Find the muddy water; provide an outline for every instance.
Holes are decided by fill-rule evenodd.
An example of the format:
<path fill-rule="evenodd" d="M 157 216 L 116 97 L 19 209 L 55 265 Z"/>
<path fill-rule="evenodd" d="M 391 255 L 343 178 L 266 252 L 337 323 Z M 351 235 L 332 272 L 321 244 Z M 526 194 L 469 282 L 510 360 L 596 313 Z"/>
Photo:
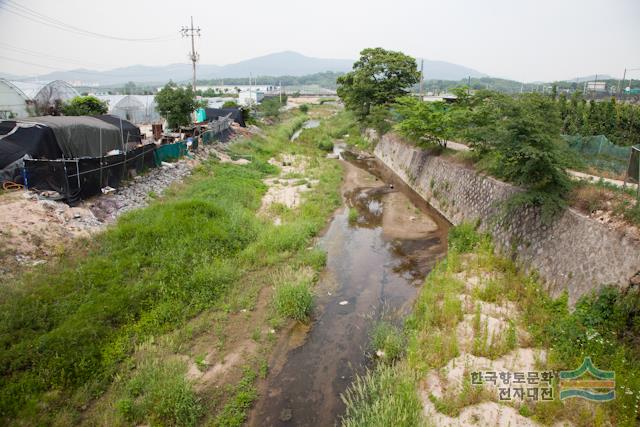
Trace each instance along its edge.
<path fill-rule="evenodd" d="M 317 304 L 310 327 L 298 326 L 279 342 L 260 399 L 252 412 L 249 424 L 256 426 L 330 426 L 338 423 L 345 408 L 339 396 L 353 380 L 356 373 L 362 373 L 370 362 L 369 333 L 372 326 L 379 318 L 400 323 L 408 313 L 425 276 L 445 252 L 447 224 L 423 200 L 376 160 L 358 160 L 345 155 L 350 161 L 340 160 L 347 170 L 343 191 L 345 206 L 334 217 L 320 244 L 328 252 L 327 265 L 315 290 Z M 349 207 L 357 210 L 357 219 L 349 215 Z"/>

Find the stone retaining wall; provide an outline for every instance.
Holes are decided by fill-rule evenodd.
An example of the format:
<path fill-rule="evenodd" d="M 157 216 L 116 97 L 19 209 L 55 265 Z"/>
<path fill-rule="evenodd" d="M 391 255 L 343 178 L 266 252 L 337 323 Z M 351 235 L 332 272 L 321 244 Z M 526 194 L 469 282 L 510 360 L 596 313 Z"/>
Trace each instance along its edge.
<path fill-rule="evenodd" d="M 571 303 L 575 302 L 579 297 L 606 284 L 614 284 L 620 287 L 628 287 L 632 277 L 640 272 L 640 241 L 617 230 L 612 229 L 572 209 L 568 209 L 550 225 L 543 225 L 536 209 L 527 209 L 501 221 L 501 202 L 520 190 L 516 187 L 479 173 L 472 169 L 449 159 L 432 155 L 423 150 L 407 144 L 394 134 L 385 134 L 374 149 L 376 156 L 453 224 L 457 225 L 463 221 L 480 221 L 481 228 L 491 233 L 498 249 L 507 255 L 514 256 L 518 263 L 528 269 L 534 268 L 544 280 L 550 293 L 556 296 L 566 289 Z"/>

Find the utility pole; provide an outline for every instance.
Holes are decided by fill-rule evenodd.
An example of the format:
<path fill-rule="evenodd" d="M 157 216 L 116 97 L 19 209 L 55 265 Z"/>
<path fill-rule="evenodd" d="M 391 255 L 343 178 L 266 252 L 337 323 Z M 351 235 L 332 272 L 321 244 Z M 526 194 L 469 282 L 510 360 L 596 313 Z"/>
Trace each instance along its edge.
<path fill-rule="evenodd" d="M 421 59 L 420 78 L 419 92 L 420 96 L 420 101 L 423 101 L 424 99 L 423 95 L 424 75 L 423 70 L 424 72 L 424 61 L 425 60 Z"/>
<path fill-rule="evenodd" d="M 626 79 L 626 73 L 627 69 L 625 67 L 624 71 L 623 76 L 621 81 L 619 81 L 618 94 L 618 96 L 620 99 L 623 92 L 623 86 Z"/>
<path fill-rule="evenodd" d="M 195 36 L 201 37 L 200 36 L 201 29 L 199 27 L 194 29 L 193 18 L 191 15 L 191 22 L 190 27 L 182 27 L 180 31 L 183 37 L 191 37 L 191 52 L 189 56 L 192 62 L 193 72 L 193 80 L 192 84 L 194 95 L 196 91 L 196 64 L 199 59 L 199 54 L 195 50 L 195 42 L 194 40 Z"/>

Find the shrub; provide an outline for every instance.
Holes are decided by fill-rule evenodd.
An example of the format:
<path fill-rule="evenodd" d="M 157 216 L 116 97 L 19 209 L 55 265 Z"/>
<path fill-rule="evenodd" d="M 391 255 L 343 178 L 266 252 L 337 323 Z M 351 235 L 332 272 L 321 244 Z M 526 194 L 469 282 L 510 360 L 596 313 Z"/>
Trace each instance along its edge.
<path fill-rule="evenodd" d="M 461 253 L 469 252 L 477 246 L 481 240 L 481 235 L 476 230 L 476 225 L 469 222 L 465 222 L 449 229 L 448 238 L 448 244 L 450 249 L 454 249 Z"/>
<path fill-rule="evenodd" d="M 299 109 L 301 112 L 306 114 L 309 110 L 309 106 L 307 104 L 304 104 L 300 105 Z"/>
<path fill-rule="evenodd" d="M 281 316 L 290 318 L 302 322 L 307 322 L 313 306 L 313 296 L 310 289 L 310 284 L 306 282 L 295 283 L 287 282 L 277 286 L 274 294 L 273 301 L 277 313 Z"/>
<path fill-rule="evenodd" d="M 332 141 L 329 136 L 324 135 L 318 142 L 318 148 L 324 151 L 330 152 L 334 150 L 334 145 Z"/>
<path fill-rule="evenodd" d="M 229 101 L 225 101 L 222 106 L 222 108 L 239 108 L 238 102 L 230 100 Z"/>
<path fill-rule="evenodd" d="M 87 115 L 94 116 L 108 113 L 108 108 L 107 103 L 93 96 L 88 96 L 76 96 L 62 106 L 62 113 L 67 116 L 80 116 Z"/>

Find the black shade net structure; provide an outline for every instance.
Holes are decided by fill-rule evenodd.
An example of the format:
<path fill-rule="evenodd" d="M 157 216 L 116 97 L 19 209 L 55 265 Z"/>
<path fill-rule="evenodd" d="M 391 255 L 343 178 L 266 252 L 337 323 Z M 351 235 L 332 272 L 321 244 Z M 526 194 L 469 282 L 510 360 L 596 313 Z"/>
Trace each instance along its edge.
<path fill-rule="evenodd" d="M 34 117 L 17 121 L 0 121 L 0 183 L 10 181 L 23 184 L 28 189 L 39 191 L 55 191 L 70 204 L 100 193 L 107 187 L 117 188 L 125 180 L 148 169 L 159 166 L 163 160 L 177 159 L 187 153 L 187 145 L 184 141 L 158 146 L 153 142 L 143 145 L 140 129 L 127 121 L 114 116 L 105 115 L 96 117 L 83 116 L 79 117 Z M 208 124 L 207 138 L 202 137 L 202 143 L 212 142 L 214 135 L 223 135 L 230 128 L 231 120 L 215 120 Z M 198 147 L 194 140 L 193 147 Z"/>
<path fill-rule="evenodd" d="M 138 173 L 156 166 L 155 152 L 156 144 L 147 144 L 124 153 L 96 158 L 84 158 L 51 160 L 29 159 L 24 159 L 24 178 L 25 184 L 28 188 L 41 191 L 50 190 L 58 192 L 71 204 L 101 193 L 101 189 L 107 187 L 118 188 L 122 181 L 130 178 L 130 171 L 134 170 Z"/>
<path fill-rule="evenodd" d="M 242 127 L 246 127 L 246 123 L 245 123 L 242 109 L 238 108 L 205 108 L 205 112 L 207 121 L 215 121 L 221 118 L 229 116 L 232 120 Z"/>

